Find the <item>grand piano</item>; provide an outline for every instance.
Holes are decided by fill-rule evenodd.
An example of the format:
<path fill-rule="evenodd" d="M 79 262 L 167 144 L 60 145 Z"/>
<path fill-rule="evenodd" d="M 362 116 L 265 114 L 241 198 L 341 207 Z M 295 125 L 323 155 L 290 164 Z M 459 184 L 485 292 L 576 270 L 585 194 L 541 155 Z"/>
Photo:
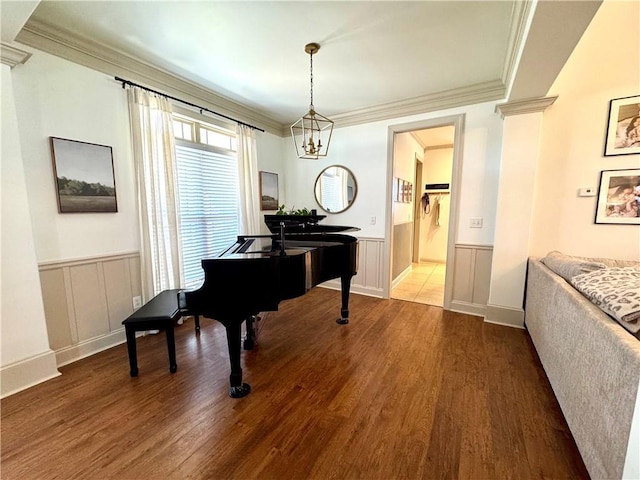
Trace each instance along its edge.
<path fill-rule="evenodd" d="M 348 306 L 351 279 L 358 271 L 358 239 L 342 232 L 359 230 L 359 228 L 319 224 L 324 216 L 312 215 L 265 215 L 265 222 L 272 234 L 266 235 L 239 235 L 237 241 L 218 257 L 200 261 L 204 272 L 204 282 L 197 290 L 181 292 L 179 296 L 179 307 L 191 314 L 218 320 L 226 329 L 231 370 L 229 395 L 234 398 L 244 397 L 251 391 L 250 385 L 242 382 L 241 354 L 242 334 L 242 322 L 246 327 L 245 349 L 253 349 L 255 338 L 254 320 L 260 312 L 277 311 L 279 302 L 304 295 L 308 290 L 321 283 L 336 278 L 341 278 L 341 311 L 336 323 L 347 324 L 349 320 Z"/>

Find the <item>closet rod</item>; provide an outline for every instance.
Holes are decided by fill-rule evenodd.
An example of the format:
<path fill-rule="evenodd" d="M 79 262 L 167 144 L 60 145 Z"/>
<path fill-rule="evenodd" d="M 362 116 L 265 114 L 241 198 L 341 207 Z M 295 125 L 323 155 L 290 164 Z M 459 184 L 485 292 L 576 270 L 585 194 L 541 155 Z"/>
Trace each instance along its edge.
<path fill-rule="evenodd" d="M 201 111 L 206 111 L 217 116 L 221 117 L 234 122 L 238 124 L 243 125 L 258 131 L 264 132 L 264 130 L 255 126 L 246 123 L 227 116 L 223 114 L 210 110 L 206 108 L 178 98 L 168 95 L 133 82 L 119 77 L 114 77 L 116 81 L 121 82 L 124 89 L 126 84 L 127 85 L 138 87 L 144 90 L 178 102 L 197 108 Z"/>

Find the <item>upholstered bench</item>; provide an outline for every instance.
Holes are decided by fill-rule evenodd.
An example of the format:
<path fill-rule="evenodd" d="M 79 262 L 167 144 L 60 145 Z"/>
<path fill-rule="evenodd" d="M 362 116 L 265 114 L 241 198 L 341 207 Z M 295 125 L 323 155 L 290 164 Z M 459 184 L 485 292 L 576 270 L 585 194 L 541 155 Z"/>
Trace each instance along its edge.
<path fill-rule="evenodd" d="M 169 369 L 171 373 L 175 373 L 177 369 L 175 347 L 174 325 L 177 320 L 183 316 L 189 315 L 188 311 L 179 307 L 178 300 L 179 289 L 164 290 L 148 302 L 122 322 L 125 328 L 130 368 L 130 375 L 133 377 L 138 375 L 136 340 L 136 332 L 152 330 L 165 330 L 169 359 Z M 200 332 L 199 317 L 194 316 L 196 333 Z"/>

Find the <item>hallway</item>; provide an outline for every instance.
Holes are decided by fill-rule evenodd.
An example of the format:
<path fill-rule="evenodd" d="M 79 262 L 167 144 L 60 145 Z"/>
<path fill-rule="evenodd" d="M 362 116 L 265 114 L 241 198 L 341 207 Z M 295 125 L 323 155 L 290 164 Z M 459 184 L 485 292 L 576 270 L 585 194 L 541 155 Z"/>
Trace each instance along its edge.
<path fill-rule="evenodd" d="M 413 263 L 412 270 L 396 287 L 392 289 L 390 298 L 443 307 L 444 288 L 446 265 L 432 262 L 426 262 L 422 263 Z"/>

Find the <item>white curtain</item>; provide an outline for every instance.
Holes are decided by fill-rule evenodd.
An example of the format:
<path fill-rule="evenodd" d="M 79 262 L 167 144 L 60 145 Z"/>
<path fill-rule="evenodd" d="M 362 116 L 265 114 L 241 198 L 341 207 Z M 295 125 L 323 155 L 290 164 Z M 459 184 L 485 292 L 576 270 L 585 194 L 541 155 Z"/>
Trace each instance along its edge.
<path fill-rule="evenodd" d="M 249 235 L 256 234 L 260 234 L 261 224 L 259 205 L 259 174 L 257 164 L 257 151 L 256 146 L 255 131 L 249 127 L 242 125 L 238 125 L 236 129 L 237 137 L 237 149 L 238 169 L 240 196 L 240 233 Z"/>
<path fill-rule="evenodd" d="M 171 105 L 167 99 L 136 87 L 128 88 L 129 111 L 131 123 L 138 198 L 138 205 L 141 222 L 141 263 L 143 296 L 145 303 L 164 289 L 180 288 L 183 283 L 183 272 L 179 246 L 179 223 L 177 181 L 174 138 L 172 130 Z"/>

